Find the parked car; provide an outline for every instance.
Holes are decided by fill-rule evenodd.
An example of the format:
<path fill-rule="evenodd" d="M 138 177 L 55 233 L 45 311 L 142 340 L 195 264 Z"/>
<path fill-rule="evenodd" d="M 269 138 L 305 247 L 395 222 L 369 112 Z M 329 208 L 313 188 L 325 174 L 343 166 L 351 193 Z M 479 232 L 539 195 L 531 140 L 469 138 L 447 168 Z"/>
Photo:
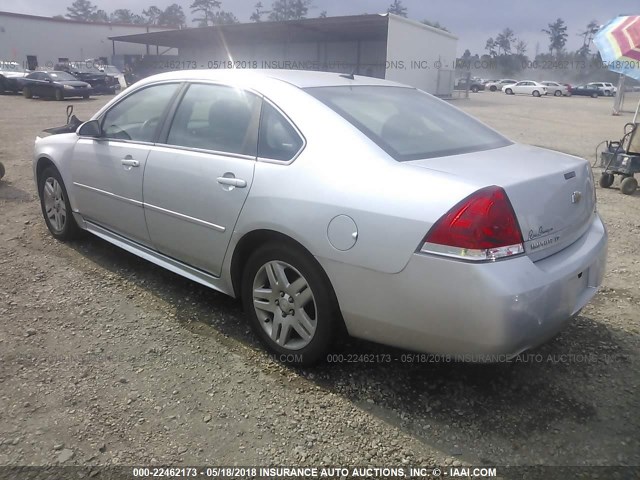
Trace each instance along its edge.
<path fill-rule="evenodd" d="M 43 98 L 53 98 L 57 100 L 63 100 L 66 98 L 76 97 L 89 98 L 92 92 L 92 86 L 88 83 L 79 80 L 69 73 L 61 71 L 37 71 L 29 74 L 22 80 L 23 96 L 26 98 L 38 97 Z"/>
<path fill-rule="evenodd" d="M 581 96 L 589 96 L 593 98 L 598 98 L 600 95 L 600 91 L 598 88 L 587 85 L 581 85 L 577 86 L 573 86 L 571 89 L 571 94 Z"/>
<path fill-rule="evenodd" d="M 93 88 L 93 93 L 98 94 L 115 94 L 120 87 L 118 79 L 103 72 L 91 61 L 75 61 L 73 62 L 57 64 L 55 69 L 64 71 L 69 73 L 76 77 L 77 79 L 91 84 Z"/>
<path fill-rule="evenodd" d="M 532 95 L 536 97 L 541 97 L 542 95 L 546 95 L 547 91 L 546 86 L 540 83 L 534 81 L 530 81 L 520 81 L 514 84 L 506 85 L 502 87 L 502 91 L 509 95 L 517 94 L 521 94 Z"/>
<path fill-rule="evenodd" d="M 513 84 L 517 83 L 519 81 L 512 79 L 502 79 L 493 82 L 489 82 L 485 84 L 485 87 L 492 92 L 500 90 L 506 85 Z"/>
<path fill-rule="evenodd" d="M 0 61 L 0 93 L 3 93 L 7 91 L 14 92 L 21 92 L 22 90 L 21 80 L 29 74 L 29 71 L 23 68 L 18 62 Z"/>
<path fill-rule="evenodd" d="M 306 364 L 321 360 L 339 332 L 411 350 L 456 355 L 465 360 L 490 361 L 510 357 L 550 339 L 590 301 L 603 279 L 608 235 L 596 209 L 594 183 L 588 162 L 578 157 L 515 143 L 442 100 L 411 87 L 379 79 L 325 72 L 228 70 L 186 70 L 160 74 L 142 80 L 113 99 L 76 130 L 36 140 L 33 167 L 45 222 L 54 238 L 69 241 L 82 229 L 185 277 L 240 299 L 256 336 L 283 362 Z"/>
<path fill-rule="evenodd" d="M 592 88 L 597 88 L 600 94 L 606 96 L 614 96 L 617 92 L 617 88 L 612 83 L 604 82 L 591 82 L 586 85 Z"/>
<path fill-rule="evenodd" d="M 485 90 L 485 85 L 481 81 L 481 79 L 471 77 L 468 82 L 466 77 L 458 79 L 456 83 L 454 88 L 457 90 L 469 90 L 474 93 Z"/>
<path fill-rule="evenodd" d="M 543 81 L 539 82 L 546 87 L 548 95 L 559 96 L 571 96 L 570 90 L 568 85 L 559 83 L 554 81 Z"/>

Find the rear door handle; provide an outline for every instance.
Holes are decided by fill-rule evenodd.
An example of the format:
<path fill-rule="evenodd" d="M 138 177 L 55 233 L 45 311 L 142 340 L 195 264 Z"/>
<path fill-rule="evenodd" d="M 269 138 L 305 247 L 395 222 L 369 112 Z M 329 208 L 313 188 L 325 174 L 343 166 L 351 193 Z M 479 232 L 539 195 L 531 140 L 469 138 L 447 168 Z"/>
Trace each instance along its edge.
<path fill-rule="evenodd" d="M 233 186 L 239 188 L 244 188 L 247 186 L 247 182 L 245 180 L 231 177 L 218 177 L 217 180 L 219 184 Z"/>
<path fill-rule="evenodd" d="M 128 157 L 121 160 L 122 165 L 130 167 L 138 167 L 140 166 L 140 162 L 131 158 L 128 158 Z"/>

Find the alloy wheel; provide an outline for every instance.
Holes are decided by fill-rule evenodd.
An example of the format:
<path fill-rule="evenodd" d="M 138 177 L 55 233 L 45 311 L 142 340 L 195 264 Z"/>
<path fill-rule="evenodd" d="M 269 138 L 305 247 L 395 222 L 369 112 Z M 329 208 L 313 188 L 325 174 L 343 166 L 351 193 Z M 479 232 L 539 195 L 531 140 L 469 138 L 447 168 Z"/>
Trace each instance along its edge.
<path fill-rule="evenodd" d="M 48 177 L 45 181 L 43 190 L 44 198 L 45 213 L 49 223 L 56 233 L 61 233 L 64 229 L 67 219 L 66 205 L 63 190 L 58 180 L 52 177 Z"/>

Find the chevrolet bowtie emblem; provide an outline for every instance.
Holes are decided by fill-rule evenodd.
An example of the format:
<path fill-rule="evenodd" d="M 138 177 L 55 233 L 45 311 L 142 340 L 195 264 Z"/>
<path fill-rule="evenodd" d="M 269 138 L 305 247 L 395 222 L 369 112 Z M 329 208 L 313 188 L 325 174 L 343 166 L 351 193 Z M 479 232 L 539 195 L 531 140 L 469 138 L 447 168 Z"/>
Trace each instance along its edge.
<path fill-rule="evenodd" d="M 572 193 L 571 200 L 573 204 L 575 204 L 579 203 L 582 197 L 582 193 L 578 191 L 576 191 Z"/>

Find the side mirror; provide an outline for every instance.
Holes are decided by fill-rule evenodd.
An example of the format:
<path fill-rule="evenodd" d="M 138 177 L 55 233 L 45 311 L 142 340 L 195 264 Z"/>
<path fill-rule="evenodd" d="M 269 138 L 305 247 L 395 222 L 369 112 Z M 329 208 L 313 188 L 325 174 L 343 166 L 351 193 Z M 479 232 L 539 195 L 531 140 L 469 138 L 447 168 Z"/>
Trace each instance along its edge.
<path fill-rule="evenodd" d="M 102 136 L 102 132 L 100 124 L 97 120 L 90 120 L 80 125 L 76 132 L 78 136 L 85 137 L 95 138 L 99 138 Z"/>

